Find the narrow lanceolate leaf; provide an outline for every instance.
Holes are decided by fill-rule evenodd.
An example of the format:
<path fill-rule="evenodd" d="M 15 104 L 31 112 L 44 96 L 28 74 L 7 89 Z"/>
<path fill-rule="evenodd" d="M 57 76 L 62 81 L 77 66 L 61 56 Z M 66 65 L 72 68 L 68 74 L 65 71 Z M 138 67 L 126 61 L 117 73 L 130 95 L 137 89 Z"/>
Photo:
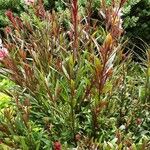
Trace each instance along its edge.
<path fill-rule="evenodd" d="M 70 77 L 65 67 L 63 66 L 65 65 L 62 65 L 62 69 L 65 76 L 69 79 L 70 79 Z"/>
<path fill-rule="evenodd" d="M 114 51 L 110 56 L 106 64 L 107 71 L 108 71 L 113 67 L 115 58 L 116 56 L 116 51 Z"/>

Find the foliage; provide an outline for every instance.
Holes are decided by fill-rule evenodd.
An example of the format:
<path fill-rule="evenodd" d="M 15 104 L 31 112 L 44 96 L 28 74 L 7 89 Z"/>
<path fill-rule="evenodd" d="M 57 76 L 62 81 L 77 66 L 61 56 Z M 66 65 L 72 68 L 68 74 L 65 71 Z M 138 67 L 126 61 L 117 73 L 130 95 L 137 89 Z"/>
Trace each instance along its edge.
<path fill-rule="evenodd" d="M 129 0 L 125 8 L 125 23 L 124 25 L 128 34 L 133 36 L 139 37 L 149 44 L 149 41 L 150 37 L 148 33 L 150 32 L 149 25 L 150 27 L 150 22 L 148 18 L 150 17 L 150 1 L 148 0 L 134 0 L 136 1 Z"/>
<path fill-rule="evenodd" d="M 21 1 L 19 0 L 14 0 L 16 1 L 12 0 L 0 0 L 0 10 L 1 8 L 0 15 L 0 28 L 3 27 L 5 27 L 7 25 L 8 21 L 5 15 L 5 11 L 8 9 L 12 10 L 14 13 L 20 14 L 22 10 L 21 3 L 20 5 Z"/>
<path fill-rule="evenodd" d="M 7 38 L 4 42 L 4 46 L 8 49 L 9 54 L 3 58 L 0 59 L 2 72 L 3 76 L 8 77 L 15 84 L 11 90 L 7 91 L 2 89 L 2 92 L 8 94 L 12 97 L 11 104 L 5 108 L 0 116 L 0 140 L 2 149 L 7 149 L 39 150 L 44 149 L 48 150 L 53 148 L 56 150 L 77 147 L 77 149 L 93 149 L 100 148 L 104 149 L 127 148 L 141 149 L 145 150 L 149 148 L 149 139 L 150 135 L 149 128 L 149 98 L 148 94 L 149 84 L 149 51 L 147 51 L 147 61 L 143 67 L 132 62 L 130 54 L 123 54 L 123 50 L 125 46 L 122 36 L 123 32 L 119 10 L 114 9 L 113 4 L 107 7 L 103 2 L 102 10 L 106 18 L 104 27 L 97 25 L 97 20 L 93 20 L 92 23 L 87 18 L 80 15 L 77 0 L 73 0 L 71 5 L 70 12 L 67 8 L 63 13 L 54 11 L 50 12 L 46 11 L 42 3 L 31 5 L 27 11 L 22 13 L 20 17 L 16 16 L 9 9 L 6 14 L 11 24 L 5 31 Z M 63 28 L 63 20 L 67 20 L 67 26 Z M 86 16 L 90 17 L 89 12 L 85 10 Z M 120 5 L 122 8 L 123 2 Z"/>
<path fill-rule="evenodd" d="M 0 76 L 0 109 L 1 107 L 0 113 L 1 115 L 1 113 L 6 106 L 7 108 L 11 100 L 11 97 L 8 91 L 12 91 L 11 90 L 13 87 L 13 83 L 11 82 L 7 79 Z M 8 94 L 4 94 L 3 92 L 4 91 Z"/>
<path fill-rule="evenodd" d="M 141 52 L 140 48 L 143 49 L 143 45 L 145 45 L 144 41 L 145 42 L 148 44 L 150 44 L 150 37 L 149 32 L 150 34 L 150 27 L 149 29 L 150 23 L 150 19 L 149 21 L 150 15 L 150 1 L 148 0 L 128 0 L 125 4 L 123 8 L 123 15 L 122 17 L 124 21 L 123 26 L 125 30 L 125 34 L 128 39 L 130 39 L 130 42 L 129 47 L 134 47 L 134 51 L 139 54 L 141 54 Z M 90 9 L 88 3 L 90 1 L 84 0 L 80 0 L 80 4 L 82 7 L 82 11 L 86 10 L 85 9 L 91 10 L 92 18 L 96 18 L 98 19 L 103 23 L 102 17 L 101 16 L 99 12 L 100 4 L 100 0 L 94 0 L 93 3 L 92 8 Z M 107 0 L 108 4 L 110 4 L 110 0 Z"/>
<path fill-rule="evenodd" d="M 150 32 L 149 29 L 150 23 L 149 19 L 150 15 L 150 1 L 148 0 L 128 0 L 124 7 L 123 11 L 124 17 L 123 15 L 124 21 L 124 26 L 127 36 L 128 37 L 132 39 L 132 41 L 138 45 L 143 44 L 142 41 L 141 41 L 136 38 L 140 38 L 149 44 L 149 41 L 150 37 L 148 33 Z M 4 13 L 8 8 L 17 14 L 21 14 L 25 10 L 23 1 L 17 0 L 1 0 L 0 3 L 0 10 L 1 8 L 0 17 L 0 27 L 5 27 L 8 23 L 8 21 Z M 83 12 L 89 9 L 92 11 L 89 13 L 93 14 L 94 19 L 95 17 L 100 19 L 99 13 L 98 11 L 100 7 L 100 0 L 89 1 L 85 0 L 79 0 L 79 2 L 80 10 Z M 44 0 L 44 5 L 47 10 L 50 10 L 54 9 L 58 11 L 60 11 L 65 10 L 68 5 L 68 2 L 70 1 L 56 0 Z M 107 0 L 108 3 L 110 3 L 110 0 Z M 92 4 L 90 7 L 90 3 L 92 2 Z"/>
<path fill-rule="evenodd" d="M 5 14 L 6 10 L 8 10 L 8 9 L 14 12 L 14 14 L 19 15 L 23 12 L 25 11 L 27 6 L 25 5 L 24 0 L 0 0 L 0 10 L 1 8 L 0 15 L 0 28 L 6 27 L 8 24 L 8 20 Z M 56 7 L 63 7 L 63 4 L 62 6 L 59 0 L 44 0 L 44 5 L 47 10 L 51 10 L 51 9 L 55 8 L 55 4 L 56 2 Z"/>

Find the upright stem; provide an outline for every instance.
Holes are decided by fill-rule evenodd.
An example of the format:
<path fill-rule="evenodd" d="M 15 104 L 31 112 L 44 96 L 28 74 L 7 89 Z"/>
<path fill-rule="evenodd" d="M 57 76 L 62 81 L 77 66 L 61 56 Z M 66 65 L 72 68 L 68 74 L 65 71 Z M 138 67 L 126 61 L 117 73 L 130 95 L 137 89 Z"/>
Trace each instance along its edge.
<path fill-rule="evenodd" d="M 73 138 L 75 138 L 75 117 L 74 104 L 74 95 L 75 93 L 74 86 L 71 82 L 70 80 L 71 94 L 71 103 L 70 101 L 71 111 L 70 113 L 71 117 L 71 127 L 73 135 Z"/>
<path fill-rule="evenodd" d="M 73 136 L 75 139 L 75 117 L 73 104 L 74 98 L 72 96 L 71 101 L 71 122 L 72 126 L 71 124 L 72 128 Z"/>
<path fill-rule="evenodd" d="M 78 0 L 72 0 L 72 6 L 71 4 L 72 8 L 72 20 L 74 32 L 74 36 L 73 49 L 74 60 L 77 60 L 77 55 L 78 41 L 78 28 L 77 30 L 78 24 Z"/>
<path fill-rule="evenodd" d="M 96 140 L 97 134 L 97 128 L 98 130 L 97 124 L 98 126 L 97 116 L 96 112 L 95 107 L 94 107 L 91 112 L 92 114 L 92 126 L 93 130 L 92 135 Z"/>
<path fill-rule="evenodd" d="M 147 76 L 146 80 L 145 93 L 145 98 L 144 103 L 146 103 L 150 98 L 149 89 L 150 91 L 150 84 L 149 86 L 150 82 L 150 79 L 148 71 L 149 69 L 149 65 L 147 71 L 146 76 Z"/>

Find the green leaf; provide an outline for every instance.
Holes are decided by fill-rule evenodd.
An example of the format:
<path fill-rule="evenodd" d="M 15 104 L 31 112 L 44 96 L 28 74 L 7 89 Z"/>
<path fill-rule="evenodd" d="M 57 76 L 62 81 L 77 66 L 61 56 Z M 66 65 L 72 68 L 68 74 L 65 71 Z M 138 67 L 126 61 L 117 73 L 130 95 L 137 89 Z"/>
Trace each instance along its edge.
<path fill-rule="evenodd" d="M 65 67 L 63 66 L 65 65 L 62 65 L 62 69 L 64 73 L 68 80 L 69 78 L 70 80 L 70 77 Z"/>

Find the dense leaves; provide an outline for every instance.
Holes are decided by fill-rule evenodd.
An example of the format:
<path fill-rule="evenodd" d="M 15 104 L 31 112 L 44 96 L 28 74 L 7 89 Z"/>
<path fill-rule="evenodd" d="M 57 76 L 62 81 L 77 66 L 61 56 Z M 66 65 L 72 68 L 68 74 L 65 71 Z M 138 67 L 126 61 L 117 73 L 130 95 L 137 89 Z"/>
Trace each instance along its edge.
<path fill-rule="evenodd" d="M 149 149 L 149 139 L 150 135 L 149 130 L 149 92 L 150 87 L 149 78 L 149 64 L 150 53 L 147 49 L 147 57 L 142 66 L 131 61 L 132 55 L 130 52 L 124 54 L 123 51 L 126 43 L 123 38 L 122 16 L 121 9 L 125 1 L 120 1 L 120 8 L 113 0 L 110 5 L 106 5 L 104 0 L 100 11 L 105 21 L 103 25 L 97 24 L 98 19 L 92 19 L 90 13 L 91 9 L 81 12 L 77 0 L 72 0 L 71 3 L 64 3 L 68 7 L 63 11 L 46 11 L 42 2 L 36 3 L 31 3 L 20 16 L 15 15 L 10 9 L 5 13 L 10 23 L 5 30 L 6 39 L 1 44 L 0 53 L 1 51 L 0 60 L 1 64 L 0 69 L 2 77 L 10 80 L 2 80 L 2 84 L 11 80 L 10 88 L 5 87 L 5 83 L 1 85 L 1 92 L 9 96 L 8 102 L 2 106 L 0 117 L 0 149 L 18 149 L 29 150 L 54 149 L 56 150 L 72 148 L 93 150 L 98 149 L 139 149 L 144 150 Z"/>

